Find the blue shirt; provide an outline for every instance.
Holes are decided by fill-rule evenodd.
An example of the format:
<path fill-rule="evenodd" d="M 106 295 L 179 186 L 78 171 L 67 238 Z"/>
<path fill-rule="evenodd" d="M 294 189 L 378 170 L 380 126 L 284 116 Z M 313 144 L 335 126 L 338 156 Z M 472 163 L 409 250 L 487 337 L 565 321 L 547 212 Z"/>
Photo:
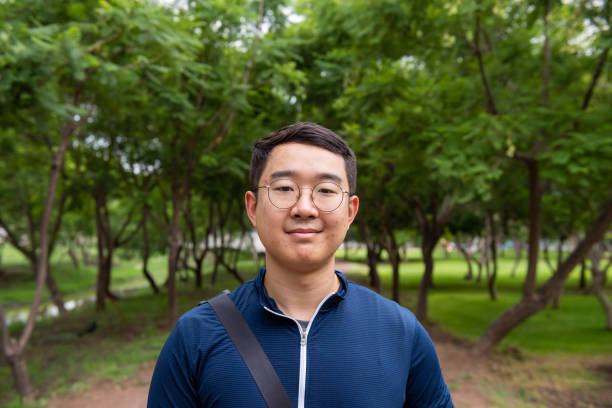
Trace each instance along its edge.
<path fill-rule="evenodd" d="M 256 278 L 243 284 L 229 295 L 246 320 L 268 356 L 295 407 L 348 408 L 453 407 L 449 391 L 444 382 L 435 350 L 429 336 L 410 311 L 364 287 L 348 281 L 342 273 L 336 272 L 341 282 L 339 290 L 323 300 L 305 331 L 294 319 L 282 314 L 263 286 L 265 267 Z M 204 304 L 187 312 L 180 318 L 163 347 L 155 368 L 149 391 L 148 407 L 166 407 L 265 408 L 266 404 L 248 370 L 210 305 Z"/>

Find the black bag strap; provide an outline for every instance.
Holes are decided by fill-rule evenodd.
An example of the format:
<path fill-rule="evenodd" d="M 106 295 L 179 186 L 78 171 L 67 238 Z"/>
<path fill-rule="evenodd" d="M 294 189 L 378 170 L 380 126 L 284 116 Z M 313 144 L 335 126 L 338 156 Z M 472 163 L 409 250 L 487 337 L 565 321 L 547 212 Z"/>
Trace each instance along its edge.
<path fill-rule="evenodd" d="M 206 301 L 211 305 L 249 370 L 269 408 L 294 408 L 277 374 L 260 344 L 240 312 L 227 294 L 229 292 L 225 291 Z"/>

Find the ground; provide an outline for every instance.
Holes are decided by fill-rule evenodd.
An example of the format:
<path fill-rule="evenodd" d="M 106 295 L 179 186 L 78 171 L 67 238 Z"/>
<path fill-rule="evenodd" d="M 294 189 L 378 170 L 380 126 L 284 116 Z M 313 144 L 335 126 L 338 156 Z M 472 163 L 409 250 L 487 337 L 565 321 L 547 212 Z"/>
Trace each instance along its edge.
<path fill-rule="evenodd" d="M 612 356 L 589 361 L 582 359 L 570 358 L 561 360 L 549 357 L 531 357 L 527 359 L 516 353 L 501 353 L 489 358 L 478 358 L 470 354 L 467 346 L 448 337 L 435 341 L 445 379 L 450 388 L 454 404 L 458 408 L 505 407 L 554 407 L 597 408 L 612 407 Z M 48 408 L 104 408 L 135 408 L 146 407 L 148 385 L 152 374 L 154 363 L 144 364 L 138 374 L 121 383 L 109 381 L 97 381 L 87 391 L 59 396 L 49 401 Z M 572 374 L 585 366 L 592 369 L 594 377 L 603 377 L 605 382 L 595 381 L 591 385 L 582 378 L 572 379 Z M 436 328 L 429 328 L 434 338 L 443 337 Z"/>
<path fill-rule="evenodd" d="M 612 408 L 612 356 L 590 357 L 576 355 L 558 356 L 525 355 L 517 350 L 506 350 L 485 358 L 470 354 L 470 343 L 453 337 L 436 325 L 427 325 L 427 329 L 434 341 L 442 368 L 443 374 L 451 392 L 454 404 L 458 408 L 510 407 L 531 408 L 549 407 L 562 408 Z M 104 408 L 135 408 L 146 407 L 148 387 L 154 365 L 153 361 L 142 366 L 138 374 L 120 383 L 108 380 L 91 382 L 88 390 L 54 397 L 49 400 L 48 408 Z M 338 269 L 350 270 L 349 265 L 337 263 Z"/>

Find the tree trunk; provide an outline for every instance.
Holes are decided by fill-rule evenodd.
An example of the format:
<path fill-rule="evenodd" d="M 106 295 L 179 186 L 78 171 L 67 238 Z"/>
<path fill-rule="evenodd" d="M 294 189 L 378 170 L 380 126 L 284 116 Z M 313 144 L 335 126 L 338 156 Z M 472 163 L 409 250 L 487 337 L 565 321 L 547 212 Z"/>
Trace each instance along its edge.
<path fill-rule="evenodd" d="M 518 241 L 515 240 L 513 243 L 513 247 L 515 251 L 515 257 L 513 266 L 511 270 L 510 275 L 511 277 L 515 277 L 517 267 L 519 265 L 522 253 L 522 243 Z"/>
<path fill-rule="evenodd" d="M 150 254 L 150 246 L 149 242 L 147 225 L 149 209 L 146 205 L 141 208 L 142 220 L 142 237 L 143 245 L 142 260 L 143 274 L 149 283 L 154 293 L 158 294 L 160 291 L 154 279 L 148 270 L 148 262 Z"/>
<path fill-rule="evenodd" d="M 366 220 L 360 218 L 358 224 L 360 231 L 366 245 L 367 253 L 367 261 L 369 269 L 370 286 L 378 293 L 381 293 L 382 290 L 380 277 L 377 270 L 378 254 L 375 248 L 375 244 L 372 239 L 370 229 L 368 225 Z"/>
<path fill-rule="evenodd" d="M 202 273 L 203 257 L 199 258 L 194 259 L 195 266 L 194 268 L 195 282 L 195 286 L 198 288 L 202 288 Z"/>
<path fill-rule="evenodd" d="M 178 183 L 174 182 L 172 186 L 172 205 L 173 211 L 171 227 L 170 248 L 168 260 L 168 293 L 169 315 L 170 321 L 173 325 L 177 321 L 178 315 L 177 295 L 176 286 L 176 278 L 180 241 L 180 232 L 179 217 L 182 203 L 182 199 Z"/>
<path fill-rule="evenodd" d="M 108 263 L 108 257 L 101 257 L 100 261 L 98 268 L 98 273 L 96 287 L 96 310 L 101 311 L 105 309 L 107 294 L 107 290 L 110 280 L 110 266 Z"/>
<path fill-rule="evenodd" d="M 608 263 L 602 269 L 600 265 L 605 251 L 604 244 L 600 243 L 594 246 L 590 253 L 591 269 L 593 279 L 592 286 L 592 290 L 594 294 L 600 302 L 604 310 L 606 318 L 606 330 L 612 330 L 612 304 L 604 288 L 605 277 L 609 268 L 612 263 L 612 260 Z"/>
<path fill-rule="evenodd" d="M 2 350 L 11 367 L 18 391 L 24 402 L 31 402 L 33 398 L 32 388 L 29 379 L 25 362 L 25 350 L 33 332 L 37 314 L 48 272 L 49 240 L 49 226 L 59 177 L 70 138 L 78 126 L 70 119 L 65 125 L 60 143 L 51 165 L 50 179 L 47 191 L 43 213 L 40 226 L 39 253 L 37 263 L 36 286 L 28 317 L 18 341 L 10 337 L 2 306 L 0 304 L 0 324 L 2 328 Z M 77 105 L 80 88 L 78 86 L 74 99 L 74 105 Z"/>
<path fill-rule="evenodd" d="M 23 350 L 17 350 L 16 353 L 7 358 L 9 364 L 11 368 L 16 389 L 22 397 L 22 401 L 25 403 L 30 404 L 34 402 L 34 395 L 27 371 L 25 356 Z"/>
<path fill-rule="evenodd" d="M 558 269 L 563 259 L 563 246 L 566 240 L 567 239 L 565 235 L 562 235 L 559 239 L 559 240 L 557 248 L 557 253 L 556 268 Z"/>
<path fill-rule="evenodd" d="M 464 280 L 472 280 L 473 278 L 473 270 L 471 262 L 471 257 L 470 255 L 463 245 L 457 240 L 456 244 L 459 251 L 463 256 L 465 260 L 468 267 L 468 271 L 464 278 Z"/>
<path fill-rule="evenodd" d="M 596 272 L 593 268 L 593 284 L 592 286 L 593 292 L 600 302 L 604 310 L 606 317 L 606 330 L 612 330 L 612 303 L 606 293 L 603 287 L 604 274 L 601 270 Z"/>
<path fill-rule="evenodd" d="M 488 236 L 485 239 L 485 245 L 484 250 L 486 255 L 483 255 L 484 264 L 484 268 L 486 273 L 486 279 L 488 285 L 488 281 L 489 283 L 491 273 L 490 270 L 490 259 L 489 255 L 490 245 L 490 240 Z"/>
<path fill-rule="evenodd" d="M 81 256 L 82 260 L 84 265 L 90 266 L 91 265 L 96 264 L 96 262 L 91 260 L 88 252 L 84 245 L 82 245 L 80 246 Z"/>
<path fill-rule="evenodd" d="M 539 172 L 538 163 L 534 158 L 525 162 L 527 166 L 529 175 L 529 230 L 528 253 L 528 264 L 527 273 L 523 287 L 523 297 L 529 297 L 533 295 L 536 287 L 537 269 L 540 235 L 541 237 L 541 212 L 542 190 Z"/>
<path fill-rule="evenodd" d="M 67 252 L 71 260 L 72 264 L 75 269 L 79 269 L 80 267 L 80 263 L 77 255 L 73 248 L 68 248 Z"/>
<path fill-rule="evenodd" d="M 426 322 L 428 318 L 428 306 L 427 302 L 428 290 L 433 277 L 433 268 L 434 264 L 433 257 L 433 251 L 435 244 L 432 237 L 424 234 L 422 245 L 422 251 L 425 268 L 419 287 L 416 311 L 416 315 L 419 321 Z"/>
<path fill-rule="evenodd" d="M 370 285 L 377 293 L 381 293 L 382 287 L 381 280 L 377 270 L 377 263 L 378 255 L 374 248 L 369 248 L 368 246 L 367 251 L 367 260 L 369 271 Z"/>
<path fill-rule="evenodd" d="M 105 245 L 104 243 L 102 219 L 100 202 L 101 198 L 96 195 L 94 198 L 95 202 L 95 212 L 97 247 L 97 267 L 96 298 L 95 310 L 100 311 L 105 309 L 105 299 L 104 292 L 101 290 L 104 286 L 103 282 L 104 258 L 105 260 L 104 251 Z"/>
<path fill-rule="evenodd" d="M 389 241 L 388 245 L 389 259 L 392 267 L 392 294 L 393 300 L 399 303 L 400 301 L 400 290 L 399 267 L 399 250 L 397 246 L 397 243 L 391 230 L 388 240 Z"/>
<path fill-rule="evenodd" d="M 416 311 L 417 318 L 422 322 L 426 322 L 428 318 L 427 296 L 428 289 L 433 287 L 433 270 L 434 266 L 433 251 L 441 235 L 441 232 L 452 211 L 452 205 L 450 200 L 447 196 L 443 200 L 442 205 L 438 209 L 438 197 L 434 194 L 433 207 L 429 212 L 432 216 L 428 219 L 426 210 L 420 202 L 415 201 L 415 215 L 422 234 L 421 250 L 425 266 L 425 270 L 419 286 Z"/>
<path fill-rule="evenodd" d="M 586 287 L 586 263 L 584 259 L 581 263 L 580 273 L 579 288 L 580 289 L 585 289 Z"/>
<path fill-rule="evenodd" d="M 103 190 L 98 190 L 94 192 L 95 208 L 95 216 L 96 226 L 98 267 L 96 289 L 96 310 L 101 311 L 105 309 L 105 303 L 107 292 L 110 282 L 110 271 L 112 259 L 112 253 L 110 231 L 108 220 L 105 215 L 106 201 L 106 192 Z"/>
<path fill-rule="evenodd" d="M 478 274 L 476 282 L 481 284 L 482 278 L 482 270 L 485 269 L 487 282 L 489 278 L 490 273 L 489 268 L 489 240 L 488 233 L 485 233 L 485 237 L 480 239 L 479 245 L 481 254 L 480 258 L 478 261 Z"/>
<path fill-rule="evenodd" d="M 236 267 L 228 264 L 223 260 L 221 260 L 221 265 L 233 276 L 237 279 L 240 284 L 244 283 L 245 281 L 244 279 Z"/>
<path fill-rule="evenodd" d="M 543 257 L 545 262 L 551 272 L 553 275 L 556 269 L 556 268 L 551 262 L 549 252 L 549 241 L 550 240 L 546 239 L 544 240 Z"/>
<path fill-rule="evenodd" d="M 562 253 L 563 245 L 566 239 L 566 237 L 562 235 L 559 239 L 557 248 L 557 252 L 556 269 L 558 269 L 562 261 Z M 559 290 L 554 296 L 552 306 L 556 310 L 560 309 L 560 302 L 562 295 L 564 291 L 564 285 L 562 285 Z"/>
<path fill-rule="evenodd" d="M 399 304 L 400 300 L 400 290 L 399 267 L 399 250 L 392 226 L 387 214 L 383 210 L 382 215 L 383 230 L 385 235 L 385 248 L 388 254 L 390 263 L 392 267 L 392 299 Z"/>
<path fill-rule="evenodd" d="M 67 312 L 61 293 L 58 288 L 56 282 L 52 276 L 50 267 L 48 261 L 46 266 L 47 272 L 45 282 L 45 284 L 49 292 L 51 300 L 57 308 L 59 313 L 63 314 Z M 34 252 L 29 259 L 31 268 L 35 277 L 38 270 L 38 264 L 37 266 L 38 259 Z"/>
<path fill-rule="evenodd" d="M 491 255 L 492 267 L 491 273 L 488 277 L 487 281 L 488 289 L 490 297 L 493 301 L 497 300 L 497 293 L 496 289 L 495 284 L 497 273 L 497 230 L 494 218 L 490 212 L 487 216 L 487 220 L 489 236 L 489 247 Z"/>
<path fill-rule="evenodd" d="M 46 285 L 50 293 L 51 298 L 56 307 L 57 307 L 60 314 L 65 314 L 67 311 L 64 303 L 63 298 L 57 286 L 56 282 L 52 276 L 50 267 L 47 264 L 47 271 L 48 269 L 46 280 Z"/>
<path fill-rule="evenodd" d="M 612 200 L 604 205 L 597 219 L 591 228 L 573 251 L 561 264 L 553 276 L 539 289 L 531 296 L 522 298 L 520 302 L 510 308 L 494 321 L 490 325 L 474 347 L 473 351 L 478 354 L 489 354 L 499 342 L 511 331 L 521 323 L 545 307 L 550 300 L 564 283 L 574 267 L 586 257 L 593 245 L 601 240 L 612 222 Z"/>
<path fill-rule="evenodd" d="M 211 286 L 214 286 L 216 282 L 219 267 L 220 263 L 219 255 L 217 253 L 217 249 L 216 247 L 213 251 L 214 255 L 214 262 L 213 269 L 211 275 Z"/>

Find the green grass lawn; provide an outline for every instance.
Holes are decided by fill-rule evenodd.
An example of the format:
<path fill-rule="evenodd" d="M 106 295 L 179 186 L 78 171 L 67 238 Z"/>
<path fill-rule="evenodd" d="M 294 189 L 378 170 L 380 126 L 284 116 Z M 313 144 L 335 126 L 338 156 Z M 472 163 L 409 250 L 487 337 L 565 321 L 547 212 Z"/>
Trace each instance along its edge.
<path fill-rule="evenodd" d="M 114 290 L 129 289 L 133 291 L 117 302 L 115 308 L 110 302 L 104 312 L 95 312 L 91 303 L 65 316 L 39 321 L 28 350 L 28 369 L 35 388 L 43 398 L 36 404 L 44 406 L 44 397 L 56 393 L 85 388 L 92 378 L 108 378 L 118 380 L 136 372 L 141 364 L 155 359 L 170 330 L 167 320 L 167 299 L 165 295 L 153 295 L 142 275 L 140 261 L 117 259 L 113 274 Z M 457 253 L 447 259 L 437 252 L 434 276 L 434 286 L 429 293 L 430 319 L 455 336 L 474 341 L 482 334 L 490 322 L 519 300 L 525 271 L 524 262 L 518 269 L 515 277 L 511 277 L 512 253 L 500 259 L 497 285 L 499 298 L 496 302 L 489 299 L 484 280 L 480 283 L 463 280 L 468 267 Z M 612 355 L 612 332 L 604 330 L 604 312 L 595 298 L 578 290 L 579 271 L 575 270 L 568 281 L 559 311 L 549 307 L 522 324 L 505 339 L 501 347 L 516 347 L 523 353 L 562 356 Z M 5 246 L 1 267 L 6 273 L 0 280 L 0 302 L 14 309 L 27 307 L 33 293 L 34 284 L 29 267 L 18 253 Z M 94 290 L 96 270 L 91 266 L 75 269 L 62 254 L 53 258 L 53 273 L 66 299 L 91 296 Z M 218 282 L 213 288 L 208 284 L 209 274 L 204 277 L 205 289 L 194 289 L 191 281 L 179 282 L 179 311 L 185 311 L 196 305 L 199 300 L 209 297 L 223 289 L 236 287 L 238 283 L 225 272 L 220 272 Z M 423 267 L 418 258 L 418 250 L 414 250 L 400 267 L 402 291 L 401 304 L 413 308 Z M 13 390 L 10 370 L 3 359 L 0 363 L 0 406 L 21 407 Z M 149 267 L 160 285 L 166 278 L 166 256 L 152 257 Z M 368 281 L 366 264 L 351 262 L 349 277 L 360 282 Z M 257 269 L 246 255 L 238 264 L 241 272 L 247 279 L 255 275 Z M 391 270 L 388 264 L 382 262 L 379 266 L 386 296 L 390 293 Z M 95 320 L 98 330 L 81 338 L 77 334 Z M 539 283 L 551 277 L 548 268 L 542 263 L 539 270 Z M 14 324 L 10 331 L 17 333 L 22 325 Z M 205 264 L 205 271 L 210 273 L 210 264 Z M 352 261 L 360 254 L 350 253 Z"/>
<path fill-rule="evenodd" d="M 428 299 L 429 319 L 457 337 L 476 341 L 494 319 L 520 300 L 526 269 L 525 255 L 514 276 L 510 276 L 515 256 L 511 251 L 499 257 L 497 282 L 498 300 L 492 301 L 488 294 L 484 268 L 482 274 L 482 280 L 479 284 L 474 280 L 466 281 L 467 266 L 460 254 L 453 253 L 447 260 L 441 251 L 435 253 L 434 288 L 430 289 Z M 502 343 L 500 348 L 517 347 L 521 352 L 543 354 L 612 355 L 612 331 L 605 330 L 605 314 L 596 297 L 579 289 L 580 270 L 576 268 L 566 282 L 560 309 L 556 310 L 549 306 L 512 331 Z M 418 249 L 411 249 L 408 254 L 408 261 L 400 265 L 401 304 L 414 310 L 418 288 L 424 267 L 418 256 Z M 378 265 L 386 296 L 390 296 L 391 268 L 389 264 Z M 355 280 L 366 283 L 367 265 L 351 264 Z M 538 285 L 543 283 L 553 275 L 548 266 L 542 261 L 538 265 Z M 348 259 L 355 260 L 366 254 L 350 250 Z M 612 299 L 612 288 L 608 285 L 607 293 Z M 590 272 L 587 271 L 587 287 L 590 282 Z M 345 253 L 341 250 L 338 254 L 341 258 Z M 478 269 L 473 265 L 474 275 Z"/>
<path fill-rule="evenodd" d="M 10 307 L 30 303 L 35 289 L 36 283 L 32 276 L 30 266 L 24 256 L 9 245 L 4 245 L 2 249 L 3 254 L 1 267 L 4 271 L 4 275 L 0 280 L 0 302 Z M 82 297 L 91 293 L 96 284 L 97 266 L 81 264 L 78 269 L 73 266 L 65 252 L 57 249 L 51 259 L 51 270 L 61 293 L 65 296 L 65 300 Z M 112 289 L 117 290 L 127 289 L 136 284 L 141 287 L 146 285 L 142 272 L 142 262 L 138 260 L 124 260 L 116 255 L 114 261 L 115 266 L 112 271 Z M 154 256 L 150 258 L 148 266 L 156 281 L 163 281 L 167 275 L 167 258 L 163 256 Z M 45 291 L 43 301 L 49 301 L 49 293 Z"/>
<path fill-rule="evenodd" d="M 119 381 L 136 373 L 142 364 L 156 359 L 171 329 L 169 324 L 167 298 L 165 294 L 155 295 L 148 288 L 138 269 L 130 277 L 126 273 L 124 284 L 136 287 L 144 283 L 144 288 L 132 293 L 116 302 L 116 307 L 109 303 L 104 311 L 96 312 L 92 304 L 88 304 L 65 315 L 39 322 L 27 350 L 28 372 L 34 387 L 40 397 L 34 406 L 42 407 L 50 395 L 86 389 L 93 380 L 101 378 Z M 236 287 L 239 283 L 226 273 L 220 272 L 215 287 L 206 284 L 204 289 L 195 289 L 191 281 L 178 283 L 178 294 L 179 312 L 184 312 L 196 306 L 199 301 L 210 297 L 224 289 Z M 0 359 L 0 406 L 10 408 L 24 407 L 14 390 L 11 372 L 5 360 Z M 245 278 L 252 278 L 256 273 L 251 262 L 239 261 L 239 269 Z M 80 335 L 94 320 L 98 328 L 92 334 Z M 15 335 L 21 330 L 22 324 L 13 324 L 10 329 Z M 166 258 L 158 257 L 151 264 L 161 266 Z M 208 283 L 209 275 L 205 275 L 205 282 Z M 157 281 L 163 284 L 163 276 Z M 85 290 L 81 286 L 78 291 Z M 86 278 L 80 281 L 86 283 Z"/>
<path fill-rule="evenodd" d="M 510 255 L 500 258 L 497 282 L 498 300 L 492 301 L 489 296 L 483 270 L 483 279 L 481 283 L 463 280 L 467 270 L 466 263 L 457 256 L 452 256 L 449 260 L 440 255 L 435 261 L 434 288 L 430 289 L 428 300 L 429 318 L 454 335 L 475 341 L 486 329 L 491 322 L 508 308 L 519 301 L 526 268 L 525 260 L 519 267 L 515 276 L 510 276 L 513 260 Z M 602 307 L 595 297 L 578 289 L 580 269 L 576 268 L 567 281 L 560 309 L 555 310 L 550 306 L 526 321 L 507 336 L 500 347 L 515 347 L 523 352 L 543 354 L 565 353 L 591 355 L 612 355 L 612 331 L 605 330 L 605 315 Z M 411 295 L 404 305 L 413 308 L 423 268 L 422 263 L 402 263 L 400 270 L 402 290 Z M 542 261 L 539 266 L 538 283 L 543 283 L 551 276 L 551 272 Z M 382 264 L 380 270 L 386 285 L 390 285 L 390 267 Z M 612 290 L 608 287 L 608 293 L 612 298 Z M 591 281 L 588 273 L 587 285 Z"/>

